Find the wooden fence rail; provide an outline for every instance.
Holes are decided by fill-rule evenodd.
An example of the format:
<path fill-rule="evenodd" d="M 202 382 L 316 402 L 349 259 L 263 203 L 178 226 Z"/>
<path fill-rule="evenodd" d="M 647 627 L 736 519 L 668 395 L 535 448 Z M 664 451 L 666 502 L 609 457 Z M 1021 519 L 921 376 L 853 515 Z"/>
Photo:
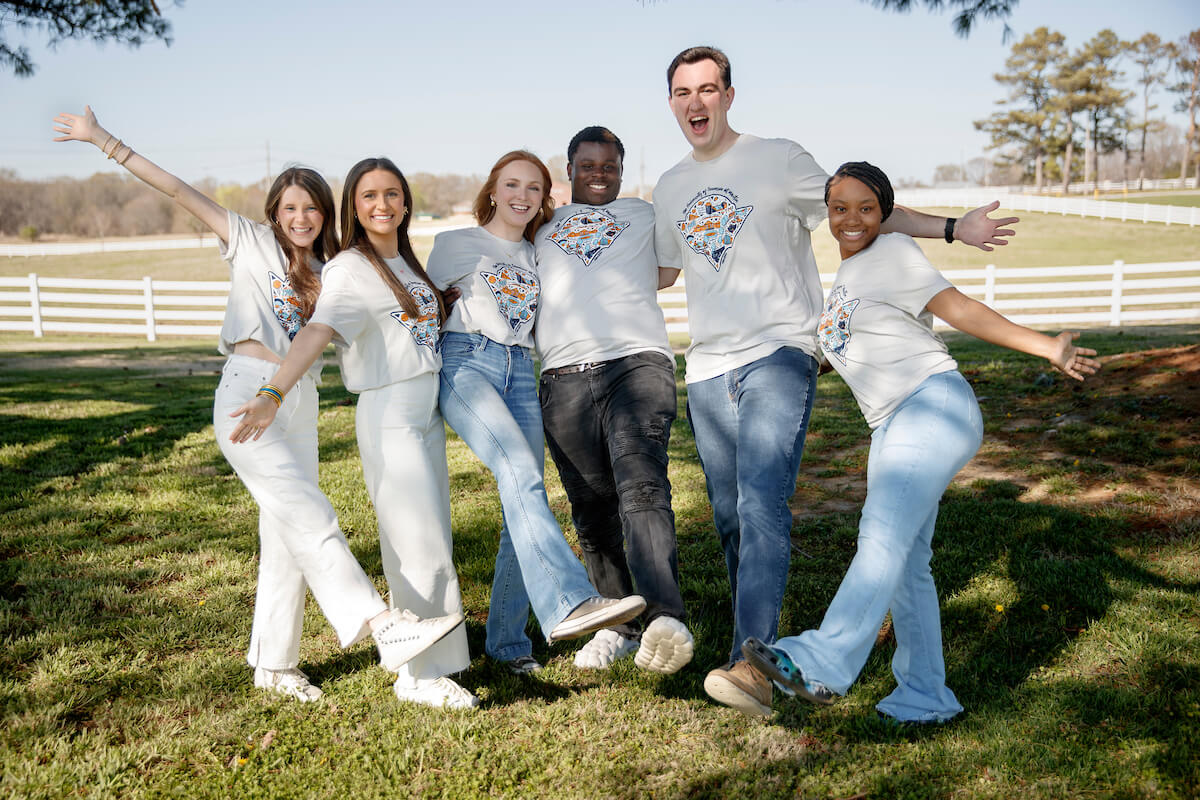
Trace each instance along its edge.
<path fill-rule="evenodd" d="M 1136 264 L 1117 262 L 1105 265 L 1019 268 L 995 267 L 947 270 L 942 273 L 962 291 L 1023 324 L 1043 326 L 1109 325 L 1200 319 L 1200 261 Z M 228 281 L 109 280 L 40 277 L 33 272 L 26 277 L 0 277 L 0 331 L 27 332 L 38 338 L 48 333 L 90 333 L 143 335 L 151 342 L 162 336 L 218 336 L 230 285 Z M 687 333 L 687 314 L 682 277 L 676 286 L 658 293 L 671 333 Z M 834 275 L 821 274 L 823 291 L 830 289 Z"/>

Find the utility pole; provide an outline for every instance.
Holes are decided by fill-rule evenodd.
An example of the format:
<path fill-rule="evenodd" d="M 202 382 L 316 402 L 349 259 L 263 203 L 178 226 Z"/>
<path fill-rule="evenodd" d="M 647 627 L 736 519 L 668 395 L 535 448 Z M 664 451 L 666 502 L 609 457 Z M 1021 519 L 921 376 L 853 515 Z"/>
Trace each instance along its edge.
<path fill-rule="evenodd" d="M 264 183 L 264 191 L 270 188 L 271 180 L 271 160 L 269 139 L 266 142 L 266 175 Z"/>

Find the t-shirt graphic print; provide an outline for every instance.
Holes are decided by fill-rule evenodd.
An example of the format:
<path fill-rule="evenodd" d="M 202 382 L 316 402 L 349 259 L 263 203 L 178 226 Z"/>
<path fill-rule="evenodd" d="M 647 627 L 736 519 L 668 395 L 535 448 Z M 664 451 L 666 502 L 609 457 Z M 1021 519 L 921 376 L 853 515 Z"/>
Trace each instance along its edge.
<path fill-rule="evenodd" d="M 522 325 L 531 324 L 535 317 L 538 303 L 540 284 L 536 274 L 511 264 L 497 263 L 493 266 L 494 272 L 481 272 L 497 303 L 501 315 L 513 331 L 519 330 Z"/>
<path fill-rule="evenodd" d="M 408 312 L 403 310 L 390 312 L 390 316 L 409 330 L 418 345 L 427 347 L 435 353 L 439 351 L 439 329 L 438 304 L 432 290 L 422 282 L 411 282 L 405 285 L 407 289 L 417 303 L 420 314 L 415 320 Z"/>
<path fill-rule="evenodd" d="M 589 207 L 563 219 L 549 235 L 548 240 L 559 247 L 563 252 L 575 256 L 588 266 L 613 243 L 623 230 L 629 227 L 630 222 L 616 220 L 609 211 Z"/>
<path fill-rule="evenodd" d="M 710 188 L 701 191 L 685 208 L 682 219 L 675 221 L 685 243 L 695 252 L 705 257 L 714 270 L 719 272 L 727 254 L 732 247 L 739 232 L 753 210 L 753 206 L 737 206 L 737 197 L 731 190 Z"/>
<path fill-rule="evenodd" d="M 846 300 L 847 291 L 845 286 L 838 286 L 831 292 L 819 320 L 817 331 L 819 345 L 826 354 L 838 359 L 843 364 L 847 363 L 845 352 L 851 338 L 850 323 L 851 316 L 860 303 L 860 299 Z"/>

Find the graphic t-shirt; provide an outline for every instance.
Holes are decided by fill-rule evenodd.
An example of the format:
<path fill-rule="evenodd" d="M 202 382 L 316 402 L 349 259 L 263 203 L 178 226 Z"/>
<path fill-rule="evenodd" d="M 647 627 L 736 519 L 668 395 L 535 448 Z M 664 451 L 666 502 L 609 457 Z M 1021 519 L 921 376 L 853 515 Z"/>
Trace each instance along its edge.
<path fill-rule="evenodd" d="M 842 262 L 820 318 L 817 330 L 818 342 L 829 361 L 851 389 L 868 424 L 873 428 L 882 423 L 928 376 L 958 368 L 942 340 L 932 329 L 933 315 L 924 308 L 935 295 L 952 286 L 930 262 L 912 238 L 900 233 L 880 234 L 870 246 Z"/>
<path fill-rule="evenodd" d="M 742 133 L 731 148 L 714 160 L 699 162 L 690 154 L 661 177 L 653 196 L 656 219 L 656 249 L 660 266 L 684 269 L 691 344 L 687 352 L 687 382 L 706 380 L 764 357 L 784 346 L 794 346 L 816 355 L 815 328 L 822 295 L 817 266 L 811 249 L 810 232 L 825 218 L 824 187 L 827 176 L 808 152 L 791 140 L 763 139 Z"/>
<path fill-rule="evenodd" d="M 542 301 L 534 334 L 543 369 L 615 359 L 643 351 L 657 351 L 673 359 L 662 310 L 657 301 L 658 264 L 654 246 L 654 211 L 650 204 L 636 198 L 619 198 L 603 206 L 571 204 L 557 210 L 550 222 L 540 229 L 535 238 L 538 270 L 542 283 Z"/>
<path fill-rule="evenodd" d="M 440 290 L 452 286 L 461 289 L 462 295 L 455 303 L 443 330 L 481 334 L 501 344 L 528 347 L 533 345 L 533 328 L 539 305 L 540 283 L 532 244 L 525 240 L 513 242 L 499 238 L 481 227 L 443 232 L 437 235 L 427 265 L 427 273 Z"/>
<path fill-rule="evenodd" d="M 348 390 L 355 393 L 377 388 L 440 370 L 438 303 L 433 289 L 415 275 L 399 257 L 386 260 L 386 264 L 408 289 L 418 304 L 421 313 L 415 318 L 403 310 L 393 293 L 365 256 L 354 249 L 337 254 L 325 267 L 322 291 L 311 321 L 333 327 L 343 382 Z"/>
<path fill-rule="evenodd" d="M 298 301 L 287 276 L 288 261 L 269 226 L 253 222 L 231 211 L 228 215 L 229 242 L 220 244 L 220 254 L 230 265 L 231 285 L 218 346 L 219 352 L 229 356 L 238 342 L 249 340 L 260 342 L 281 360 L 285 359 L 293 338 L 305 324 Z M 319 384 L 322 364 L 319 356 L 307 373 Z M 315 274 L 321 275 L 321 266 L 313 264 Z"/>

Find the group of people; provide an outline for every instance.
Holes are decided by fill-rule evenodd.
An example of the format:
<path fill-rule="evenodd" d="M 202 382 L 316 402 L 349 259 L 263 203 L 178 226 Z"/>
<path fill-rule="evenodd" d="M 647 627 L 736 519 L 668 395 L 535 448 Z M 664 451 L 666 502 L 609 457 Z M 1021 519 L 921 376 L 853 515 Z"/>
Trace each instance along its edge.
<path fill-rule="evenodd" d="M 228 356 L 214 403 L 214 428 L 222 451 L 260 507 L 259 579 L 248 660 L 257 686 L 307 701 L 322 696 L 297 667 L 305 588 L 309 588 L 345 647 L 372 634 L 399 700 L 445 708 L 474 708 L 479 699 L 450 677 L 470 664 L 453 561 L 444 420 L 494 474 L 503 513 L 486 629 L 486 653 L 519 675 L 539 670 L 527 629 L 531 608 L 548 643 L 595 634 L 574 656 L 577 667 L 601 670 L 630 655 L 640 668 L 670 674 L 692 661 L 694 646 L 682 598 L 667 462 L 670 431 L 676 415 L 675 361 L 656 294 L 685 270 L 691 341 L 686 354 L 687 409 L 728 571 L 734 619 L 729 662 L 706 673 L 704 689 L 714 699 L 751 715 L 770 715 L 773 688 L 827 704 L 853 684 L 890 609 L 896 633 L 896 691 L 877 706 L 881 714 L 902 722 L 941 722 L 962 711 L 946 682 L 930 548 L 939 496 L 980 444 L 982 425 L 974 395 L 931 326 L 932 314 L 980 338 L 1040 356 L 1078 380 L 1098 367 L 1068 333 L 1053 338 L 1016 325 L 952 288 L 909 237 L 956 239 L 986 250 L 1005 242 L 1015 218 L 989 218 L 997 203 L 948 220 L 896 206 L 886 175 L 863 161 L 844 165 L 830 178 L 796 142 L 738 134 L 727 120 L 734 96 L 729 59 L 714 47 L 692 47 L 676 56 L 667 71 L 670 107 L 691 149 L 656 185 L 653 202 L 619 197 L 625 147 L 606 127 L 585 127 L 568 144 L 571 204 L 554 209 L 547 166 L 533 153 L 515 149 L 499 158 L 473 204 L 478 226 L 439 234 L 424 269 L 408 239 L 413 197 L 402 172 L 387 158 L 364 158 L 346 175 L 335 237 L 333 193 L 315 171 L 292 167 L 278 177 L 268 194 L 263 225 L 227 211 L 114 138 L 90 111 L 56 117 L 57 141 L 86 141 L 195 215 L 218 236 L 233 279 L 219 350 Z M 790 556 L 791 509 L 820 357 L 845 378 L 873 431 L 858 551 L 819 629 L 776 640 Z M 366 486 L 376 512 L 390 603 L 384 602 L 353 556 L 317 480 L 317 394 L 323 349 L 333 342 L 346 389 L 358 394 L 356 429 Z M 545 444 L 560 474 L 584 559 L 579 563 L 550 510 L 543 480 Z M 828 300 L 823 299 L 809 235 L 827 217 L 844 261 Z"/>

